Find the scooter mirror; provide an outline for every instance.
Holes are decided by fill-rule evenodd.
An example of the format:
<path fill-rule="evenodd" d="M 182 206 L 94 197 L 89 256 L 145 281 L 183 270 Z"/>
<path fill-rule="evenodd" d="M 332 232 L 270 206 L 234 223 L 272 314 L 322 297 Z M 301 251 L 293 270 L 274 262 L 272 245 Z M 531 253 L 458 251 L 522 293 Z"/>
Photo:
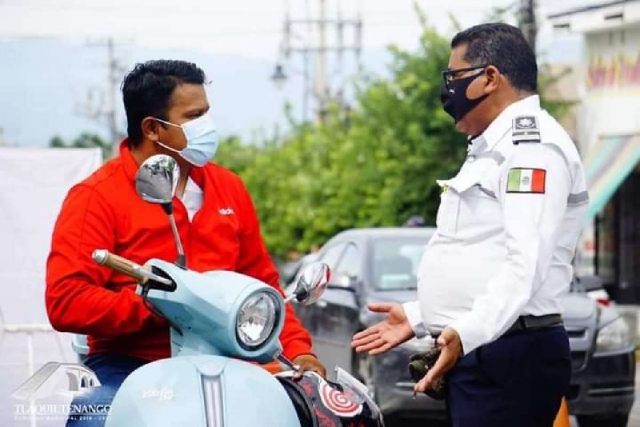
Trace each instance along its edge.
<path fill-rule="evenodd" d="M 136 175 L 136 189 L 139 195 L 144 201 L 156 204 L 160 204 L 168 216 L 177 248 L 178 256 L 176 264 L 182 268 L 186 268 L 186 262 L 184 250 L 173 214 L 173 207 L 172 200 L 175 193 L 176 186 L 179 175 L 179 167 L 176 161 L 172 157 L 162 154 L 158 154 L 150 157 L 141 164 Z"/>
<path fill-rule="evenodd" d="M 149 157 L 140 167 L 136 175 L 136 189 L 140 197 L 147 202 L 161 205 L 168 214 L 172 214 L 172 199 L 175 193 L 175 183 L 179 174 L 179 167 L 174 159 L 167 155 L 160 154 Z"/>
<path fill-rule="evenodd" d="M 330 279 L 330 269 L 327 264 L 319 262 L 315 262 L 303 267 L 303 268 L 297 282 L 296 287 L 292 296 L 300 303 L 306 305 L 310 305 L 316 302 L 322 295 L 326 289 Z"/>

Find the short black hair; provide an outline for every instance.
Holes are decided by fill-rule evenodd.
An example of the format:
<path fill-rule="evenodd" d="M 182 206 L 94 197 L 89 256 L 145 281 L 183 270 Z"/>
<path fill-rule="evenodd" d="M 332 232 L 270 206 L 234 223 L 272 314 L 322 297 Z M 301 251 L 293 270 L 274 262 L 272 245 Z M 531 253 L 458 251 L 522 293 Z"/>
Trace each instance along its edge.
<path fill-rule="evenodd" d="M 131 146 L 136 148 L 142 141 L 141 121 L 148 116 L 152 116 L 166 120 L 166 114 L 170 106 L 169 102 L 176 86 L 182 83 L 199 84 L 204 84 L 206 77 L 204 71 L 193 63 L 179 60 L 153 60 L 138 64 L 125 76 L 121 87 L 127 120 L 127 132 Z"/>
<path fill-rule="evenodd" d="M 462 45 L 467 45 L 467 50 L 464 59 L 472 65 L 494 65 L 501 73 L 507 77 L 514 88 L 533 93 L 537 92 L 537 81 L 538 69 L 535 54 L 519 28 L 503 23 L 486 23 L 471 27 L 456 34 L 451 43 L 452 49 Z"/>

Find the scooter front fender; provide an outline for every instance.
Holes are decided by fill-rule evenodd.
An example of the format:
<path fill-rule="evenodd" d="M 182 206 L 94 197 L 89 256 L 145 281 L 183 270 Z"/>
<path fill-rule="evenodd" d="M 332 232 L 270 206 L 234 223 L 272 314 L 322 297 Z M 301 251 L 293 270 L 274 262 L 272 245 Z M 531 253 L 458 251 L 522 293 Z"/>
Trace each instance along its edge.
<path fill-rule="evenodd" d="M 152 362 L 137 369 L 123 383 L 112 403 L 105 427 L 127 426 L 132 427 L 173 427 L 177 426 L 228 427 L 261 426 L 301 427 L 295 409 L 286 392 L 276 378 L 260 367 L 249 363 L 220 356 L 184 356 Z"/>

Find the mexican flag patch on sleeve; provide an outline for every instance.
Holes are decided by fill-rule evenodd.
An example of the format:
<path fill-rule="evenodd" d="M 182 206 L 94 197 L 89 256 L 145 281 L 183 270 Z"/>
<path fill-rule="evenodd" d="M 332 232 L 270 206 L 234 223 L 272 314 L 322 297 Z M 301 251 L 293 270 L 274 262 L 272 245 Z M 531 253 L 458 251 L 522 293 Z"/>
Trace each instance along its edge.
<path fill-rule="evenodd" d="M 507 193 L 529 193 L 544 194 L 546 185 L 546 170 L 542 169 L 513 168 L 508 172 Z"/>

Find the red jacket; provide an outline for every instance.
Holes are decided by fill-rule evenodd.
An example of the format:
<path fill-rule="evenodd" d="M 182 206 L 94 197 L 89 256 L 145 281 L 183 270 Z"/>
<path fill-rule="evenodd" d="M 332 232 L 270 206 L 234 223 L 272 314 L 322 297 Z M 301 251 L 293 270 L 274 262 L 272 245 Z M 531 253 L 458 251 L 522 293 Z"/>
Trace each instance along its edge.
<path fill-rule="evenodd" d="M 142 201 L 136 192 L 134 179 L 138 168 L 125 139 L 120 148 L 120 156 L 109 161 L 93 174 L 70 190 L 62 206 L 53 234 L 51 251 L 47 262 L 46 307 L 51 324 L 57 331 L 87 334 L 91 354 L 108 352 L 128 355 L 150 361 L 170 356 L 169 328 L 166 322 L 149 311 L 135 291 L 136 283 L 129 277 L 96 264 L 90 256 L 95 249 L 105 249 L 141 264 L 154 257 L 173 262 L 178 255 L 168 219 L 161 207 Z M 202 168 L 191 168 L 190 176 L 204 191 L 203 203 L 190 224 L 186 208 L 179 199 L 174 198 L 174 214 L 183 243 L 189 269 L 201 272 L 218 269 L 235 271 L 251 276 L 279 289 L 278 273 L 272 262 L 261 237 L 258 219 L 251 198 L 239 177 L 218 165 L 210 164 Z M 285 355 L 291 359 L 303 354 L 312 354 L 311 338 L 294 314 L 292 307 L 288 303 L 283 331 L 280 337 Z"/>

